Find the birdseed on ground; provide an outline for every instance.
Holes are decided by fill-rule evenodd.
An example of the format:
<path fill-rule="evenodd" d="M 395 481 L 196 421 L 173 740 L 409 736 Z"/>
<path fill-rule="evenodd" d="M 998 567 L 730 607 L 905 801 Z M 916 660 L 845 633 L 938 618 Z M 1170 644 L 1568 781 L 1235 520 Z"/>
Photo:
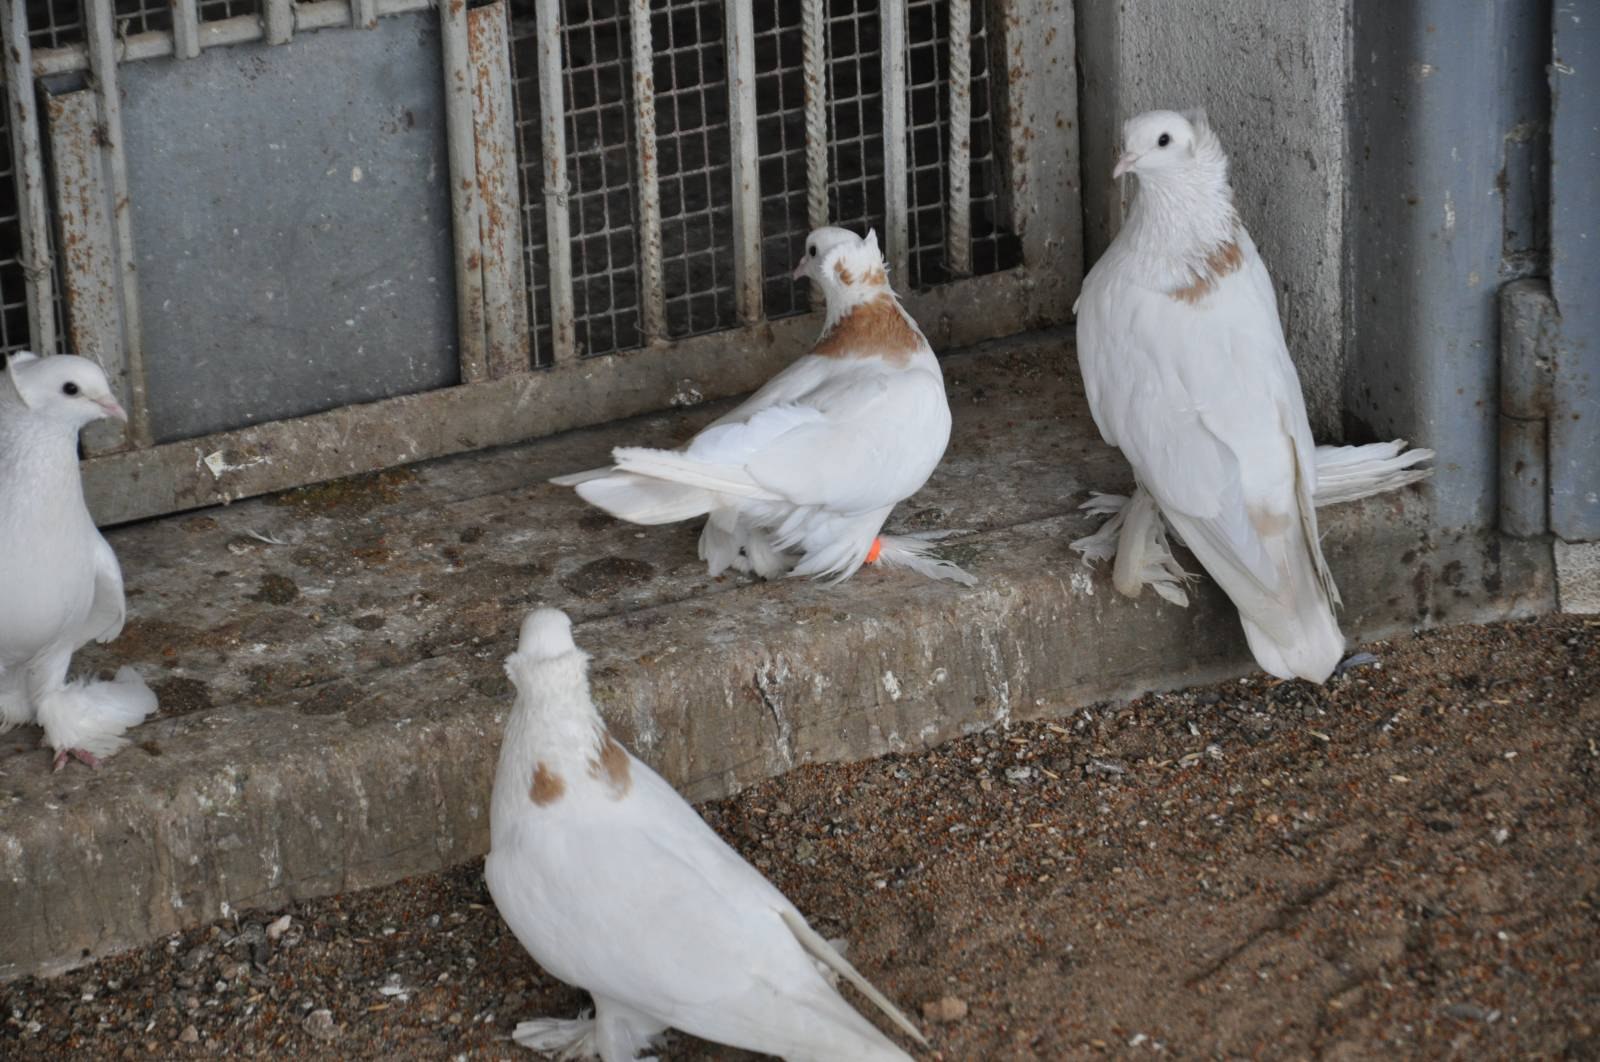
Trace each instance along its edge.
<path fill-rule="evenodd" d="M 709 822 L 793 899 L 825 936 L 846 938 L 850 960 L 922 1023 L 939 1057 L 950 1060 L 1118 1057 L 1600 1057 L 1600 620 L 1550 617 L 1515 623 L 1437 630 L 1365 647 L 1379 658 L 1317 687 L 1261 677 L 1074 710 L 1050 721 L 1003 724 L 926 751 L 855 764 L 805 767 L 702 809 Z M 541 973 L 496 916 L 477 863 L 392 886 L 232 917 L 56 978 L 0 984 L 0 1057 L 15 1058 L 519 1059 L 535 1057 L 507 1039 L 519 1019 L 577 1013 L 586 997 Z M 661 1051 L 662 1060 L 751 1058 L 674 1033 Z"/>

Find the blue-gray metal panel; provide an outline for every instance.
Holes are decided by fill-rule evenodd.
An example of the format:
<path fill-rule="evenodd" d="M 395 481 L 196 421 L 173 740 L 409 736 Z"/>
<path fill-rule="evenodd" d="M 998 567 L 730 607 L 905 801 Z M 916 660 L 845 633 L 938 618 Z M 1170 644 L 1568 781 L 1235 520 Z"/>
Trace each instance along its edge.
<path fill-rule="evenodd" d="M 1558 313 L 1555 370 L 1550 417 L 1550 520 L 1552 532 L 1569 541 L 1600 539 L 1600 11 L 1591 3 L 1561 0 L 1555 4 L 1552 22 L 1554 47 L 1550 73 L 1552 112 L 1551 141 L 1551 287 Z"/>
<path fill-rule="evenodd" d="M 1403 436 L 1440 454 L 1432 481 L 1435 518 L 1444 529 L 1492 526 L 1496 518 L 1498 313 L 1496 294 L 1504 265 L 1502 183 L 1511 178 L 1506 162 L 1529 117 L 1542 113 L 1549 13 L 1543 0 L 1507 0 L 1463 5 L 1456 0 L 1356 0 L 1353 6 L 1351 171 L 1346 239 L 1348 364 L 1345 418 L 1351 441 Z"/>
<path fill-rule="evenodd" d="M 151 424 L 157 441 L 168 441 L 451 385 L 459 379 L 437 15 L 430 11 L 384 19 L 375 30 L 333 29 L 298 36 L 276 48 L 257 43 L 206 50 L 193 60 L 134 63 L 123 67 L 125 145 L 141 295 Z"/>

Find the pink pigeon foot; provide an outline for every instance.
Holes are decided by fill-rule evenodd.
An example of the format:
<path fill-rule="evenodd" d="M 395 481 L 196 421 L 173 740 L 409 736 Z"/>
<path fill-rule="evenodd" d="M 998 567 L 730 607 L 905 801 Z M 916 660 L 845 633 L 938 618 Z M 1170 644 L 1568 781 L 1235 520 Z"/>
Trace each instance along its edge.
<path fill-rule="evenodd" d="M 98 769 L 102 766 L 100 759 L 90 752 L 79 748 L 71 748 L 59 751 L 53 761 L 52 772 L 59 772 L 66 764 L 69 757 L 74 758 L 92 769 Z"/>

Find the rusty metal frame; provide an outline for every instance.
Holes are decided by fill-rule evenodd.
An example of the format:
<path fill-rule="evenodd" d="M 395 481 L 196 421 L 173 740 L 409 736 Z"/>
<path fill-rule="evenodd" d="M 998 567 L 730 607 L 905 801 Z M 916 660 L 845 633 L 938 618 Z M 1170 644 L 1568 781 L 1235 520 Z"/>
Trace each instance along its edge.
<path fill-rule="evenodd" d="M 56 322 L 54 313 L 53 264 L 48 229 L 48 207 L 43 174 L 38 108 L 29 71 L 31 59 L 25 0 L 0 0 L 0 27 L 4 27 L 5 45 L 0 47 L 13 111 L 9 124 L 12 143 L 11 147 L 18 184 L 20 245 L 30 336 L 39 353 L 53 353 L 56 347 Z"/>

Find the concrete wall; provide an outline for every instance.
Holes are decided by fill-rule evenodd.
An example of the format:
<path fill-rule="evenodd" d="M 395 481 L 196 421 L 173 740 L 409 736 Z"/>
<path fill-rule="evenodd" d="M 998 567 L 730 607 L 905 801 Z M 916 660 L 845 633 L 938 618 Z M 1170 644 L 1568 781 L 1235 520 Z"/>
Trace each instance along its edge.
<path fill-rule="evenodd" d="M 1238 206 L 1275 279 L 1290 349 L 1298 366 L 1318 441 L 1335 441 L 1340 437 L 1343 377 L 1341 253 L 1346 141 L 1347 0 L 1231 0 L 1226 4 L 1197 4 L 1189 0 L 1078 0 L 1077 23 L 1081 71 L 1086 267 L 1103 252 L 1121 220 L 1122 191 L 1110 177 L 1122 120 L 1146 109 L 1204 107 L 1229 152 Z"/>

